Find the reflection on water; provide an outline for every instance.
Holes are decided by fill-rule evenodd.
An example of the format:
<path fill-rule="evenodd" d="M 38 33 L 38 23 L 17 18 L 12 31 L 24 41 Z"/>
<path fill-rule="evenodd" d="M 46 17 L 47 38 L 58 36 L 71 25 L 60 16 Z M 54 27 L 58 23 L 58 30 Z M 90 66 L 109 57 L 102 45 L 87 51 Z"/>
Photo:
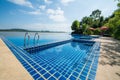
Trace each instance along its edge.
<path fill-rule="evenodd" d="M 77 48 L 79 48 L 81 50 L 87 50 L 83 47 L 86 46 L 88 46 L 86 47 L 94 45 L 92 44 L 94 43 L 90 43 L 80 42 L 71 42 L 71 46 L 76 49 Z"/>

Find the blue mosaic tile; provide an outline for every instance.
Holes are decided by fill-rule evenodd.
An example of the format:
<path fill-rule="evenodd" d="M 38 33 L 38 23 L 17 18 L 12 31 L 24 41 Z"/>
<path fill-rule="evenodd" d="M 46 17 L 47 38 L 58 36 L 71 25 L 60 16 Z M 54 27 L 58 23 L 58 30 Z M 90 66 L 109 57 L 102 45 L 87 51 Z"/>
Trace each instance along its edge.
<path fill-rule="evenodd" d="M 29 69 L 27 69 L 29 72 L 33 70 L 33 68 L 29 67 Z"/>
<path fill-rule="evenodd" d="M 47 73 L 43 76 L 46 78 L 50 77 L 51 75 L 48 73 Z"/>
<path fill-rule="evenodd" d="M 69 77 L 69 74 L 66 74 L 63 76 L 68 77 Z"/>
<path fill-rule="evenodd" d="M 66 80 L 66 78 L 62 76 L 58 79 L 61 80 Z"/>
<path fill-rule="evenodd" d="M 48 80 L 56 80 L 54 77 L 50 77 Z"/>
<path fill-rule="evenodd" d="M 37 70 L 40 71 L 43 69 L 39 67 L 38 66 Z"/>
<path fill-rule="evenodd" d="M 33 70 L 33 71 L 29 73 L 32 75 L 36 73 L 37 72 Z"/>
<path fill-rule="evenodd" d="M 39 78 L 38 80 L 45 80 L 43 78 Z"/>
<path fill-rule="evenodd" d="M 81 80 L 86 80 L 86 77 L 82 75 L 80 77 Z"/>
<path fill-rule="evenodd" d="M 54 76 L 58 78 L 60 75 L 57 71 L 54 75 Z"/>
<path fill-rule="evenodd" d="M 56 72 L 55 70 L 50 70 L 49 72 L 52 74 Z"/>
<path fill-rule="evenodd" d="M 95 80 L 95 76 L 91 74 L 88 76 L 88 80 Z"/>
<path fill-rule="evenodd" d="M 70 76 L 70 80 L 75 80 L 77 79 L 73 76 Z"/>
<path fill-rule="evenodd" d="M 77 77 L 79 74 L 79 73 L 74 72 L 73 75 Z"/>
<path fill-rule="evenodd" d="M 40 77 L 40 76 L 41 75 L 37 74 L 32 77 L 35 79 L 36 79 Z"/>
<path fill-rule="evenodd" d="M 42 74 L 43 74 L 47 71 L 43 70 L 39 72 L 41 73 Z"/>

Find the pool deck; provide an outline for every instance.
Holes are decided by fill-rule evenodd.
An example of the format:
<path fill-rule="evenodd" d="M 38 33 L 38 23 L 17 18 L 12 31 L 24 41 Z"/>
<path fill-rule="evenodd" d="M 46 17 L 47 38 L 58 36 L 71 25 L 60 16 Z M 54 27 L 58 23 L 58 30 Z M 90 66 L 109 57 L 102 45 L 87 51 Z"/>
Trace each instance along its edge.
<path fill-rule="evenodd" d="M 31 76 L 21 64 L 16 58 L 13 54 L 1 39 L 0 40 L 0 80 L 33 80 L 33 78 Z"/>
<path fill-rule="evenodd" d="M 98 67 L 97 71 L 96 80 L 120 80 L 120 41 L 114 39 L 109 37 L 100 37 L 99 39 L 95 39 L 95 41 L 97 41 L 101 42 L 100 56 L 99 61 Z"/>

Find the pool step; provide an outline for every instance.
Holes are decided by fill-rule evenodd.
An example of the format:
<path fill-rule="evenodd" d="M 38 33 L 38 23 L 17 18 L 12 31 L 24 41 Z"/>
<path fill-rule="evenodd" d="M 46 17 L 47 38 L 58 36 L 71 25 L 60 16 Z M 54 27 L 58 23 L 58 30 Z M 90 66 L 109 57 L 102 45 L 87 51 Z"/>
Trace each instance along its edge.
<path fill-rule="evenodd" d="M 83 40 L 75 39 L 69 39 L 71 40 L 66 40 L 52 43 L 50 43 L 42 45 L 33 46 L 25 48 L 23 49 L 29 53 L 36 53 L 43 50 L 53 47 L 67 43 L 72 41 L 77 42 L 86 43 L 83 45 L 90 46 L 91 46 L 96 42 L 92 41 Z"/>
<path fill-rule="evenodd" d="M 25 50 L 29 53 L 35 53 L 49 48 L 57 46 L 63 44 L 67 43 L 73 40 L 71 39 L 69 40 L 67 40 L 58 42 L 50 43 L 43 45 L 39 45 L 26 48 L 23 49 Z"/>

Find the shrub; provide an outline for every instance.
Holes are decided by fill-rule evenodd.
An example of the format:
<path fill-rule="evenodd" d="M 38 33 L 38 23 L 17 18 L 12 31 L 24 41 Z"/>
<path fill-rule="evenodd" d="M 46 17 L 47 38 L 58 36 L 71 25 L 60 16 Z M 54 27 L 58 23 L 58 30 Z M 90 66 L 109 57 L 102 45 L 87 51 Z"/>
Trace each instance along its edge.
<path fill-rule="evenodd" d="M 101 32 L 102 31 L 98 28 L 97 27 L 94 31 L 95 36 L 96 35 L 99 35 Z"/>

